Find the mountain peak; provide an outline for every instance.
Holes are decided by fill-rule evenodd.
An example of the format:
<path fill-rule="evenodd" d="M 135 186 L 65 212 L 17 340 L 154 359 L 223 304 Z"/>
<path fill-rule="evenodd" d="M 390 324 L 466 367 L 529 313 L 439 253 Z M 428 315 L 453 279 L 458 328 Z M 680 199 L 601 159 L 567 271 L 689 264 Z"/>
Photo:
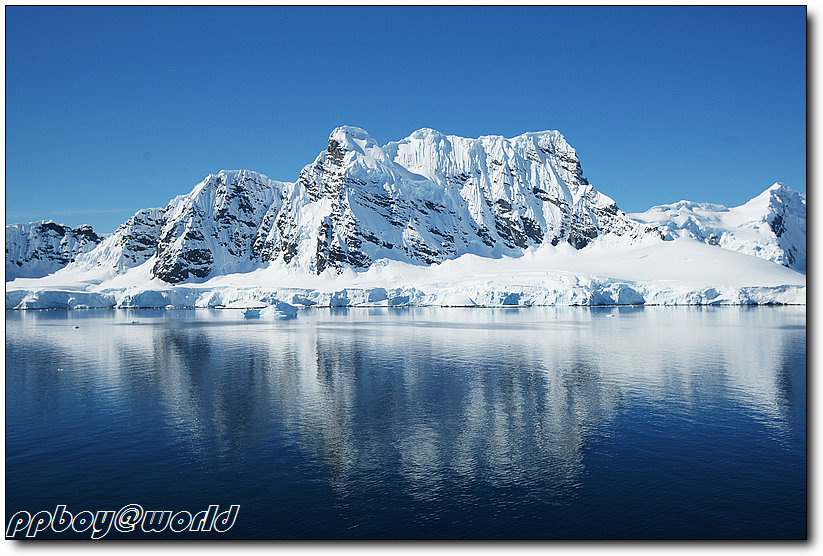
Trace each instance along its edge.
<path fill-rule="evenodd" d="M 344 125 L 336 128 L 332 131 L 329 137 L 329 152 L 337 148 L 347 151 L 354 151 L 362 154 L 378 145 L 368 132 L 361 128 L 353 126 Z"/>
<path fill-rule="evenodd" d="M 420 139 L 427 140 L 439 141 L 446 138 L 446 135 L 432 128 L 424 127 L 411 133 L 406 139 Z"/>
<path fill-rule="evenodd" d="M 761 193 L 748 201 L 740 207 L 757 207 L 767 211 L 766 207 L 770 207 L 770 210 L 774 210 L 774 204 L 787 204 L 796 207 L 801 205 L 805 205 L 805 195 L 792 189 L 781 182 L 776 182 Z"/>
<path fill-rule="evenodd" d="M 540 131 L 528 131 L 520 134 L 511 138 L 511 140 L 516 140 L 522 138 L 534 138 L 538 139 L 543 138 L 547 138 L 551 140 L 562 140 L 562 142 L 566 142 L 565 138 L 559 131 L 555 130 L 544 130 Z"/>

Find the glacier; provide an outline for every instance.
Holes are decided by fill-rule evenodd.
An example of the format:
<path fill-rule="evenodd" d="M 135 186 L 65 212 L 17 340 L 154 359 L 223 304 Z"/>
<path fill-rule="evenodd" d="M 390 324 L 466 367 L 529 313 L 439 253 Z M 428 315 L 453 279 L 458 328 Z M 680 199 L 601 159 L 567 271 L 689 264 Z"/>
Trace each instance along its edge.
<path fill-rule="evenodd" d="M 331 132 L 325 149 L 291 182 L 276 181 L 251 170 L 225 170 L 209 175 L 187 194 L 177 196 L 162 208 L 142 209 L 108 236 L 98 236 L 88 227 L 73 229 L 53 223 L 6 226 L 6 309 L 121 307 L 255 307 L 280 303 L 298 306 L 486 306 L 668 304 L 805 304 L 805 196 L 777 183 L 739 208 L 685 201 L 630 215 L 620 210 L 614 200 L 595 189 L 586 179 L 576 152 L 558 131 L 529 132 L 512 138 L 493 136 L 463 138 L 424 128 L 382 147 L 361 128 L 342 126 Z"/>

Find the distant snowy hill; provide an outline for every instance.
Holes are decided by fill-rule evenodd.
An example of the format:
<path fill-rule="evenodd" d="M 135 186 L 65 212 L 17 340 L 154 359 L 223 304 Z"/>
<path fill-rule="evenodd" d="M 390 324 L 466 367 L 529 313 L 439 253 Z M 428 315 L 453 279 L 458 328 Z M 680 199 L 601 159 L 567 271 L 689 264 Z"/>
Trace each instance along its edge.
<path fill-rule="evenodd" d="M 529 303 L 607 300 L 611 294 L 592 293 L 602 286 L 624 292 L 612 300 L 684 299 L 769 302 L 769 294 L 732 293 L 706 297 L 687 288 L 674 297 L 654 297 L 654 291 L 628 285 L 634 295 L 608 281 L 621 275 L 607 260 L 648 246 L 657 262 L 668 252 L 666 280 L 674 278 L 685 244 L 667 240 L 690 238 L 805 271 L 805 196 L 776 185 L 743 206 L 730 209 L 716 205 L 681 202 L 634 215 L 623 213 L 612 199 L 596 190 L 584 176 L 577 154 L 558 131 L 529 132 L 516 137 L 486 136 L 471 140 L 424 128 L 401 140 L 381 146 L 363 129 L 347 126 L 333 130 L 325 148 L 294 182 L 280 182 L 248 170 L 223 171 L 207 177 L 187 194 L 172 199 L 164 208 L 142 209 L 105 239 L 84 226 L 75 230 L 48 222 L 7 226 L 7 300 L 7 309 L 62 301 L 24 301 L 32 292 L 65 289 L 69 305 L 130 304 L 122 296 L 91 298 L 76 295 L 78 290 L 92 292 L 180 289 L 186 285 L 198 288 L 195 298 L 184 296 L 171 303 L 217 303 L 218 296 L 202 301 L 202 288 L 228 278 L 231 287 L 243 289 L 245 280 L 267 279 L 256 285 L 271 293 L 271 286 L 318 277 L 327 291 L 361 273 L 388 276 L 381 268 L 403 269 L 402 275 L 416 274 L 415 268 L 437 270 L 450 261 L 479 260 L 465 269 L 519 268 L 512 262 L 540 251 L 549 271 L 561 255 L 578 261 L 587 274 L 579 294 L 548 296 L 532 292 Z M 803 276 L 758 268 L 750 286 L 806 283 Z M 394 304 L 417 303 L 436 298 L 418 294 L 398 294 Z M 369 283 L 369 289 L 403 285 L 403 276 L 394 273 L 389 284 Z M 482 299 L 497 299 L 493 278 Z M 595 253 L 605 275 L 582 253 Z M 558 292 L 572 286 L 565 277 L 556 284 Z M 729 264 L 749 266 L 746 259 L 731 258 Z M 780 300 L 800 298 L 794 289 Z M 149 296 L 156 304 L 167 298 Z M 500 260 L 504 266 L 482 262 Z"/>
<path fill-rule="evenodd" d="M 20 277 L 34 278 L 48 275 L 58 270 L 76 259 L 79 254 L 91 251 L 100 243 L 102 238 L 95 234 L 91 226 L 85 225 L 73 229 L 68 226 L 45 220 L 31 223 L 7 225 L 5 236 L 6 263 L 5 268 L 7 281 Z"/>
<path fill-rule="evenodd" d="M 729 208 L 722 205 L 692 202 L 683 200 L 673 204 L 656 206 L 645 212 L 630 214 L 637 220 L 658 227 L 668 237 L 688 237 L 713 245 L 770 260 L 803 273 L 806 273 L 806 196 L 776 182 L 765 191 L 741 206 Z"/>

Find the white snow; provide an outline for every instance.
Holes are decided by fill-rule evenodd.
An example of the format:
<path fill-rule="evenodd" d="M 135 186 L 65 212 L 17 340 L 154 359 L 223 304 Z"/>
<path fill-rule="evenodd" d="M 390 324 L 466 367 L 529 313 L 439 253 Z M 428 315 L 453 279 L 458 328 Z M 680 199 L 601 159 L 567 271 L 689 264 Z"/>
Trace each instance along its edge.
<path fill-rule="evenodd" d="M 642 222 L 657 225 L 671 237 L 689 237 L 728 249 L 752 255 L 784 265 L 804 273 L 806 269 L 806 198 L 804 194 L 793 191 L 780 183 L 776 183 L 743 205 L 730 208 L 720 205 L 682 200 L 677 203 L 653 207 L 647 211 L 629 215 Z"/>
<path fill-rule="evenodd" d="M 363 272 L 307 274 L 279 262 L 250 272 L 221 275 L 201 283 L 173 285 L 149 277 L 152 260 L 111 279 L 96 282 L 79 270 L 65 269 L 42 279 L 18 279 L 7 283 L 6 308 L 79 307 L 230 307 L 272 305 L 281 302 L 306 306 L 348 306 L 361 305 L 394 306 L 425 305 L 454 306 L 610 305 L 615 304 L 750 304 L 773 303 L 806 304 L 805 275 L 760 258 L 715 247 L 687 238 L 678 238 L 672 241 L 659 241 L 617 249 L 606 238 L 578 251 L 566 244 L 529 249 L 522 257 L 486 258 L 470 254 L 435 265 L 421 266 L 398 261 L 382 260 Z"/>

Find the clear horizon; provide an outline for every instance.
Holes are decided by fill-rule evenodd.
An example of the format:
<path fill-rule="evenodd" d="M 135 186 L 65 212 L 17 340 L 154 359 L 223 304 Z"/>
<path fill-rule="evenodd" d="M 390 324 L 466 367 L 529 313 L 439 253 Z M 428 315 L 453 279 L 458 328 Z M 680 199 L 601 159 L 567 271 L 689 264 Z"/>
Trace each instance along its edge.
<path fill-rule="evenodd" d="M 328 135 L 339 124 L 365 128 L 381 145 L 425 127 L 460 136 L 501 135 L 511 137 L 527 131 L 558 129 L 577 151 L 589 182 L 629 213 L 684 199 L 737 206 L 779 181 L 796 190 L 806 192 L 806 7 L 347 7 L 8 7 L 6 11 L 6 224 L 47 218 L 73 226 L 89 223 L 100 233 L 109 233 L 140 208 L 162 206 L 220 169 L 250 169 L 289 182 L 324 149 Z"/>

